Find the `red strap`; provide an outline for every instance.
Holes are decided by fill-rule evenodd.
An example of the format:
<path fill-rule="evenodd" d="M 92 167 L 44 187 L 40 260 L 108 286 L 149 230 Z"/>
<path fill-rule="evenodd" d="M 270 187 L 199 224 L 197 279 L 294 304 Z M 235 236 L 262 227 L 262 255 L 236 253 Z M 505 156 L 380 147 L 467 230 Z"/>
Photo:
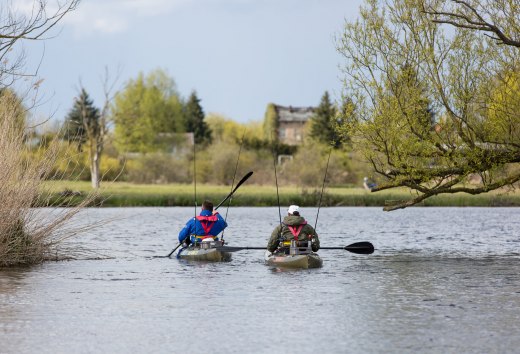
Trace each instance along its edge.
<path fill-rule="evenodd" d="M 208 236 L 210 231 L 212 227 L 218 219 L 216 215 L 211 215 L 213 216 L 197 216 L 197 219 L 201 224 L 203 228 L 206 237 L 207 236 Z"/>
<path fill-rule="evenodd" d="M 287 225 L 289 229 L 293 235 L 295 240 L 298 241 L 298 237 L 302 229 L 305 224 L 302 224 L 297 227 L 297 228 L 293 226 Z"/>
<path fill-rule="evenodd" d="M 211 229 L 215 222 L 213 221 L 201 221 L 201 224 L 204 230 L 206 236 L 210 234 L 209 233 Z"/>

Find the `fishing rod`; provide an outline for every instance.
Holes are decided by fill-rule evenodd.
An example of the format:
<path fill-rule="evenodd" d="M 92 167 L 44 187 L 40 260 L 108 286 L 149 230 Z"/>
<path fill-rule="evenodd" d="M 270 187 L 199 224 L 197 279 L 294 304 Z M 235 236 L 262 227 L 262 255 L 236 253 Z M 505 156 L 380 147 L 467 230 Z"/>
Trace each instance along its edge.
<path fill-rule="evenodd" d="M 231 192 L 213 209 L 216 210 L 232 196 L 245 181 L 250 178 L 254 171 L 250 171 L 240 180 Z M 180 241 L 179 243 L 168 255 L 164 256 L 154 256 L 154 258 L 169 258 L 181 245 Z"/>
<path fill-rule="evenodd" d="M 273 160 L 274 166 L 275 180 L 277 196 L 278 209 L 279 213 L 280 234 L 280 235 L 279 235 L 281 239 L 281 234 L 282 223 L 281 212 L 280 201 L 278 184 L 277 175 L 276 163 L 277 157 L 277 152 L 275 144 L 274 144 L 272 132 L 271 133 L 271 140 L 273 144 Z"/>
<path fill-rule="evenodd" d="M 196 150 L 195 137 L 195 133 L 193 133 L 193 166 L 194 174 L 193 172 L 194 188 L 194 216 L 196 219 L 197 215 L 197 198 L 196 179 Z"/>
<path fill-rule="evenodd" d="M 198 217 L 197 216 L 197 199 L 196 178 L 196 149 L 195 138 L 195 134 L 193 131 L 193 168 L 194 194 L 194 218 Z M 181 245 L 183 243 L 179 242 L 177 246 L 174 248 L 172 250 L 165 258 L 169 258 Z M 158 256 L 158 258 L 163 258 L 162 256 Z"/>
<path fill-rule="evenodd" d="M 324 188 L 326 181 L 329 164 L 332 150 L 333 148 L 333 146 L 331 146 L 329 150 L 329 152 L 326 167 L 324 176 L 322 186 L 320 197 L 318 205 L 317 214 L 315 222 L 314 230 L 316 231 L 317 224 L 319 215 L 320 208 L 321 206 L 324 189 Z"/>
<path fill-rule="evenodd" d="M 235 180 L 239 162 L 241 152 L 244 140 L 245 135 L 247 128 L 244 128 L 244 129 L 240 145 L 236 163 L 233 177 L 231 187 L 231 192 L 233 189 Z M 231 197 L 228 201 L 228 202 L 225 215 L 224 220 L 227 221 L 227 219 L 229 208 L 232 199 Z M 221 240 L 224 241 L 224 238 L 225 230 L 223 230 Z"/>

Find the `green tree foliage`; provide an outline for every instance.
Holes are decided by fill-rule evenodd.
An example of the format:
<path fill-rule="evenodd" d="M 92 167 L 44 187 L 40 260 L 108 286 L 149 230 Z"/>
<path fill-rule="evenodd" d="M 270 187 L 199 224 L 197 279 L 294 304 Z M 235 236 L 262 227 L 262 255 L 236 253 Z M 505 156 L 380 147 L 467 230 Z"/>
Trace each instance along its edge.
<path fill-rule="evenodd" d="M 315 113 L 310 122 L 311 124 L 310 133 L 311 137 L 320 142 L 334 146 L 335 148 L 339 148 L 341 144 L 336 132 L 335 127 L 339 118 L 337 109 L 330 99 L 329 93 L 325 91 L 318 106 L 315 111 Z"/>
<path fill-rule="evenodd" d="M 205 116 L 204 112 L 200 104 L 200 100 L 197 96 L 196 92 L 194 90 L 190 95 L 190 96 L 184 108 L 185 128 L 187 132 L 193 132 L 194 134 L 195 142 L 198 144 L 203 144 L 210 143 L 212 138 L 211 130 L 209 129 L 208 124 L 204 121 Z"/>
<path fill-rule="evenodd" d="M 263 124 L 264 140 L 270 142 L 278 142 L 278 130 L 279 124 L 275 105 L 273 103 L 269 103 L 266 109 L 264 120 Z"/>
<path fill-rule="evenodd" d="M 346 93 L 352 100 L 353 114 L 346 117 L 341 133 L 350 137 L 357 150 L 361 151 L 382 180 L 374 191 L 404 186 L 417 192 L 410 200 L 401 201 L 384 209 L 391 210 L 416 204 L 427 198 L 438 194 L 463 192 L 477 194 L 510 185 L 520 180 L 520 172 L 510 166 L 520 164 L 520 137 L 517 129 L 509 129 L 516 118 L 507 107 L 509 99 L 497 99 L 510 94 L 499 94 L 512 85 L 506 78 L 519 66 L 520 54 L 513 41 L 518 38 L 518 34 L 507 29 L 503 38 L 494 31 L 502 45 L 497 45 L 497 39 L 483 35 L 481 27 L 472 25 L 451 27 L 453 21 L 443 20 L 441 14 L 453 14 L 454 18 L 464 22 L 464 17 L 485 9 L 490 18 L 518 29 L 520 24 L 520 8 L 514 6 L 498 8 L 493 5 L 493 1 L 389 0 L 366 0 L 358 20 L 346 24 L 345 29 L 338 41 L 338 49 L 345 58 L 344 66 Z M 504 112 L 494 116 L 490 115 L 490 106 L 496 112 Z M 473 12 L 464 6 L 473 6 Z"/>
<path fill-rule="evenodd" d="M 98 108 L 94 106 L 93 101 L 84 88 L 82 88 L 78 97 L 75 98 L 73 106 L 65 118 L 63 130 L 63 137 L 68 141 L 77 144 L 79 152 L 87 140 L 87 134 L 86 127 L 90 127 L 95 131 L 99 131 L 99 124 L 100 112 Z"/>
<path fill-rule="evenodd" d="M 112 115 L 115 125 L 114 133 L 117 148 L 124 152 L 148 152 L 159 151 L 164 148 L 164 139 L 159 138 L 165 134 L 184 132 L 184 124 L 181 100 L 174 81 L 164 70 L 156 70 L 145 76 L 141 72 L 136 79 L 128 82 L 123 90 L 115 96 L 112 108 Z"/>

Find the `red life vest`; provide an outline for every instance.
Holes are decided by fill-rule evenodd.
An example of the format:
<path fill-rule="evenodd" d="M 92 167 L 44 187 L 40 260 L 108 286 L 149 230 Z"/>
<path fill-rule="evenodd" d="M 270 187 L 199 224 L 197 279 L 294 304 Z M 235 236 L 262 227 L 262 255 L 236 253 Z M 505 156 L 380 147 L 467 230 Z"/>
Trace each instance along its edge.
<path fill-rule="evenodd" d="M 301 224 L 297 226 L 287 225 L 286 225 L 291 232 L 294 237 L 295 240 L 298 241 L 298 237 L 301 232 L 302 228 L 308 223 L 305 221 Z"/>
<path fill-rule="evenodd" d="M 218 219 L 216 215 L 206 216 L 204 216 L 200 215 L 195 218 L 201 223 L 204 231 L 204 235 L 196 235 L 197 239 L 201 239 L 202 240 L 208 238 L 213 238 L 216 236 L 209 235 L 209 233 L 212 227 Z"/>

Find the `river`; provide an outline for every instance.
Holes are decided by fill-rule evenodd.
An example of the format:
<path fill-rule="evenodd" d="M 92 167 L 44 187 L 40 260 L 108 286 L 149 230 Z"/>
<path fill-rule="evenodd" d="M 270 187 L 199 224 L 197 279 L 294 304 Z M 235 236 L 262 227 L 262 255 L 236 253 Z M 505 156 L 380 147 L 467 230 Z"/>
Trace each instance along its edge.
<path fill-rule="evenodd" d="M 235 252 L 229 263 L 193 263 L 152 256 L 165 255 L 176 245 L 176 234 L 194 212 L 194 208 L 93 208 L 82 211 L 75 222 L 100 225 L 70 242 L 86 252 L 77 260 L 50 262 L 38 266 L 0 270 L 0 353 L 395 353 L 515 353 L 520 349 L 520 222 L 519 208 L 412 208 L 386 213 L 379 208 L 321 208 L 317 228 L 322 246 L 340 246 L 359 241 L 370 241 L 377 247 L 373 255 L 359 255 L 340 250 L 322 250 L 323 269 L 284 271 L 267 267 L 263 262 L 263 252 L 254 250 Z M 278 208 L 230 208 L 225 239 L 233 246 L 264 246 L 271 231 L 278 222 Z M 301 208 L 302 215 L 314 226 L 316 208 Z"/>

